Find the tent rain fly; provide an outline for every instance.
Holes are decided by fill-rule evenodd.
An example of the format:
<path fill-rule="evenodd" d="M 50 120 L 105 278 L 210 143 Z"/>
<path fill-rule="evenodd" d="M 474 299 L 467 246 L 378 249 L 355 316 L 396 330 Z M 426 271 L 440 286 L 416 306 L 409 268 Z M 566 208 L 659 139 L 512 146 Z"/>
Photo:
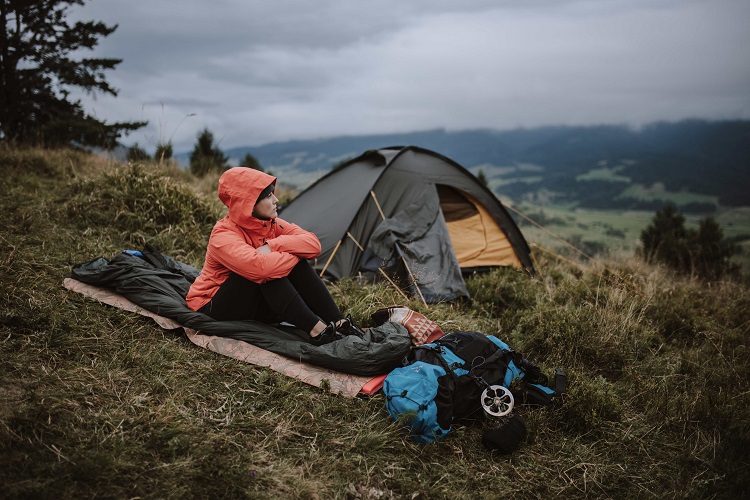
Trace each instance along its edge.
<path fill-rule="evenodd" d="M 469 296 L 461 273 L 499 266 L 510 266 L 534 272 L 529 247 L 517 226 L 499 200 L 466 169 L 440 154 L 410 145 L 368 151 L 318 180 L 282 210 L 281 217 L 314 232 L 321 241 L 323 251 L 314 264 L 319 273 L 325 266 L 325 275 L 334 280 L 366 274 L 378 275 L 378 266 L 400 274 L 401 283 L 409 285 L 429 302 L 435 302 Z M 420 290 L 414 289 L 414 279 Z"/>

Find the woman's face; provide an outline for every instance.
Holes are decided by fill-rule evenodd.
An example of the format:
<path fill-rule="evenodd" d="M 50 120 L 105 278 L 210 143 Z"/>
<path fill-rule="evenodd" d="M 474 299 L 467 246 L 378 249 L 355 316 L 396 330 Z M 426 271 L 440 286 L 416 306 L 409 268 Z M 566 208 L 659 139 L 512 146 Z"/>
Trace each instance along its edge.
<path fill-rule="evenodd" d="M 269 220 L 277 217 L 277 204 L 278 200 L 273 192 L 266 197 L 256 203 L 253 212 L 253 216 L 259 219 L 265 220 Z"/>

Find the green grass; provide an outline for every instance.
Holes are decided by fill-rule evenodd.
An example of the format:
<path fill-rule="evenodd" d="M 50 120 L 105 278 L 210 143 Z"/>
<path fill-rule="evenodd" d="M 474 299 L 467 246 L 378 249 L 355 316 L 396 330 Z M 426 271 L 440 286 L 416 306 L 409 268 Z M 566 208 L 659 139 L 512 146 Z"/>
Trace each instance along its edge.
<path fill-rule="evenodd" d="M 585 174 L 579 175 L 576 178 L 577 181 L 595 181 L 599 180 L 601 181 L 618 182 L 631 183 L 631 178 L 626 176 L 618 175 L 626 166 L 619 166 L 611 168 L 604 166 L 599 168 L 591 170 Z"/>
<path fill-rule="evenodd" d="M 660 200 L 678 205 L 685 205 L 689 203 L 708 203 L 718 205 L 719 201 L 717 196 L 706 195 L 697 193 L 691 193 L 686 191 L 680 192 L 673 192 L 667 191 L 662 183 L 656 183 L 649 187 L 638 184 L 631 185 L 620 194 L 620 198 L 630 198 L 647 201 Z"/>
<path fill-rule="evenodd" d="M 151 242 L 164 252 L 199 267 L 212 219 L 224 213 L 213 195 L 215 177 L 201 181 L 158 165 L 125 166 L 75 152 L 0 149 L 0 206 L 5 217 L 0 232 L 0 486 L 4 498 L 488 498 L 515 496 L 522 498 L 740 498 L 749 494 L 750 368 L 750 290 L 741 282 L 700 283 L 647 265 L 630 255 L 606 258 L 603 265 L 573 265 L 539 251 L 534 254 L 540 273 L 533 278 L 513 270 L 499 270 L 469 279 L 473 303 L 425 306 L 414 300 L 405 304 L 437 321 L 446 331 L 472 329 L 499 336 L 551 374 L 557 366 L 568 371 L 571 393 L 563 405 L 553 410 L 520 408 L 530 434 L 519 450 L 507 457 L 483 450 L 479 436 L 492 422 L 457 427 L 442 443 L 417 446 L 387 415 L 382 397 L 347 399 L 194 346 L 178 331 L 162 330 L 149 319 L 103 305 L 61 288 L 74 264 Z M 329 287 L 341 307 L 367 326 L 370 314 L 382 306 L 405 302 L 392 288 L 342 281 Z M 610 222 L 592 215 L 575 223 Z"/>

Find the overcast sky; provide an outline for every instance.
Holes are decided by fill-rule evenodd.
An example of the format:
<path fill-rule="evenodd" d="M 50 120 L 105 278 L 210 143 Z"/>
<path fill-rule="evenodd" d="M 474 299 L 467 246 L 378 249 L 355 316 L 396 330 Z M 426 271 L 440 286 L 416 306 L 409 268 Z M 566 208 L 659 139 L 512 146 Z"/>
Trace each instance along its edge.
<path fill-rule="evenodd" d="M 117 57 L 125 60 L 106 77 L 119 91 L 118 97 L 84 97 L 86 109 L 105 121 L 149 120 L 149 126 L 128 136 L 123 143 L 137 142 L 151 153 L 157 142 L 171 140 L 177 153 L 191 149 L 199 130 L 208 127 L 224 149 L 283 140 L 438 129 L 453 130 L 480 128 L 507 129 L 552 124 L 641 124 L 658 120 L 750 118 L 750 0 L 382 0 L 375 2 L 353 0 L 90 0 L 85 6 L 70 10 L 74 18 L 100 20 L 120 27 L 85 56 Z"/>

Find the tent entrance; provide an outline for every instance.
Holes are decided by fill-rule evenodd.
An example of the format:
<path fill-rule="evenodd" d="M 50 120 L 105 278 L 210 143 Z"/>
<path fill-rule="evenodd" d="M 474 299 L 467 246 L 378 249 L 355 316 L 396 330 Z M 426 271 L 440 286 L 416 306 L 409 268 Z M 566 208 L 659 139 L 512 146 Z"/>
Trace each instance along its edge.
<path fill-rule="evenodd" d="M 436 184 L 442 210 L 455 255 L 462 270 L 492 266 L 511 266 L 519 268 L 523 267 L 505 233 L 481 204 L 468 195 L 452 187 Z"/>

